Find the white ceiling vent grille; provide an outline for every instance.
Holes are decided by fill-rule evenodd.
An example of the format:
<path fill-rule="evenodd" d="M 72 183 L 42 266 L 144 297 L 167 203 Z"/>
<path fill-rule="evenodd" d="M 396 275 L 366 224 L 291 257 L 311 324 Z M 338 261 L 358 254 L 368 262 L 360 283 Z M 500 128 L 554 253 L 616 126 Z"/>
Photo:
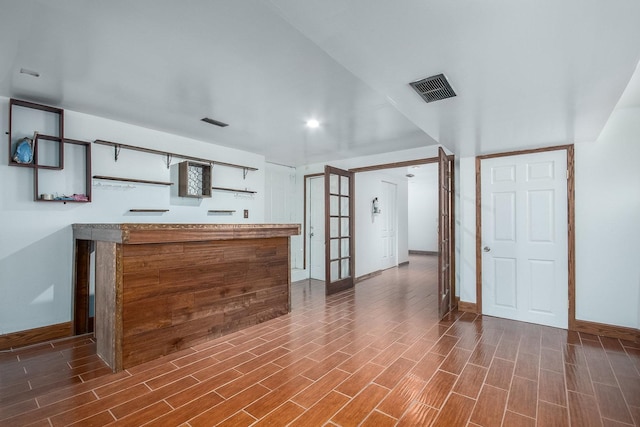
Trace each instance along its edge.
<path fill-rule="evenodd" d="M 456 95 L 443 73 L 433 76 L 410 83 L 410 86 L 428 103 L 456 96 Z"/>

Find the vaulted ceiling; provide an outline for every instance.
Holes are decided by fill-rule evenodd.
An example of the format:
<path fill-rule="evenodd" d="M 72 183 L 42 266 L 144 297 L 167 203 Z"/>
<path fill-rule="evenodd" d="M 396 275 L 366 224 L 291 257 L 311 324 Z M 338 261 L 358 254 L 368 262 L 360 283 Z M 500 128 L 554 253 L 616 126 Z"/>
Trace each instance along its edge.
<path fill-rule="evenodd" d="M 0 0 L 0 95 L 45 103 L 265 155 L 269 162 L 297 165 L 439 144 L 463 156 L 499 151 L 596 140 L 640 61 L 640 2 L 636 0 L 597 1 L 573 0 L 484 1 L 470 0 L 183 0 L 88 1 L 84 0 Z M 427 104 L 408 86 L 410 82 L 444 72 L 457 94 L 454 98 Z M 199 121 L 206 116 L 230 124 L 223 129 Z M 306 129 L 305 122 L 314 117 L 322 123 L 318 129 Z M 21 73 L 21 68 L 38 72 L 39 77 Z M 152 145 L 153 141 L 125 141 L 140 145 Z M 639 98 L 633 94 L 627 97 L 632 104 Z M 640 94 L 638 84 L 628 90 Z"/>

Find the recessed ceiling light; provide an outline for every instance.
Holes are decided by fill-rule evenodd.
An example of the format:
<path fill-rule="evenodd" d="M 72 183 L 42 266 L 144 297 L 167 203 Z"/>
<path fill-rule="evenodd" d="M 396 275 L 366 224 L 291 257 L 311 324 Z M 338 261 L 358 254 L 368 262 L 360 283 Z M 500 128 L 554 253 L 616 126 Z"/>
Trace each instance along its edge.
<path fill-rule="evenodd" d="M 39 77 L 40 75 L 40 73 L 36 71 L 23 68 L 21 68 L 20 71 L 21 74 L 26 74 L 35 77 Z"/>
<path fill-rule="evenodd" d="M 311 119 L 306 122 L 307 127 L 314 129 L 314 128 L 318 128 L 320 124 L 318 120 L 314 119 Z"/>

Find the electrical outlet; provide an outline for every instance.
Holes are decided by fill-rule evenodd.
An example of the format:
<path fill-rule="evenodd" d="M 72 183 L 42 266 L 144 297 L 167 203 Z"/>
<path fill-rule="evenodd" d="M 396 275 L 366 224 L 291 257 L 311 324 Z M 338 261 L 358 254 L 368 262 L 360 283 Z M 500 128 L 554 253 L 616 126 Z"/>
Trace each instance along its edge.
<path fill-rule="evenodd" d="M 249 218 L 249 213 L 248 209 L 244 209 L 244 218 Z"/>

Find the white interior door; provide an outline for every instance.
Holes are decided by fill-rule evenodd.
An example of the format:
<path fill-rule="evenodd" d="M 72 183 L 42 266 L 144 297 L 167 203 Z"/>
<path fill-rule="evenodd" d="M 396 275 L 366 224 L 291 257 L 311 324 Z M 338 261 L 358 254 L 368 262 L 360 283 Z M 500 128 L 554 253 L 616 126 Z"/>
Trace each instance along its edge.
<path fill-rule="evenodd" d="M 397 265 L 397 186 L 393 183 L 382 181 L 382 193 L 380 198 L 381 214 L 380 212 L 381 226 L 382 261 L 381 264 L 383 270 Z"/>
<path fill-rule="evenodd" d="M 482 276 L 482 308 L 483 314 L 563 328 L 568 327 L 568 258 L 567 161 L 565 149 L 531 154 L 483 159 L 481 166 Z"/>
<path fill-rule="evenodd" d="M 309 203 L 308 210 L 309 214 L 309 218 L 308 222 L 309 226 L 308 234 L 309 248 L 309 270 L 310 278 L 325 281 L 325 234 L 324 199 L 324 176 L 318 176 L 309 179 L 308 199 Z"/>

